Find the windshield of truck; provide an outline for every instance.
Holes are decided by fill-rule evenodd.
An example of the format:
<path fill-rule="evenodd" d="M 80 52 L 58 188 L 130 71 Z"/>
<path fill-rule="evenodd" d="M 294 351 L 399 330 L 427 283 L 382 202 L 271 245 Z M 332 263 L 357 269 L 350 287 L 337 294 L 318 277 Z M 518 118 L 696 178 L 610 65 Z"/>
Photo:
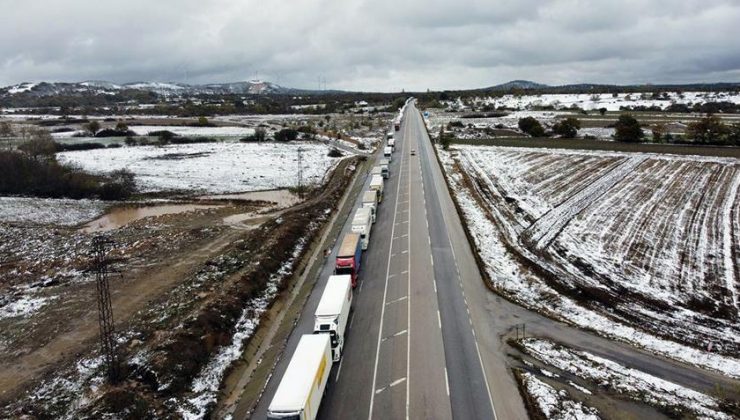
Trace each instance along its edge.
<path fill-rule="evenodd" d="M 353 274 L 353 271 L 352 267 L 337 267 L 335 271 L 335 274 L 340 275 L 345 275 L 349 274 L 349 275 Z"/>
<path fill-rule="evenodd" d="M 268 412 L 267 419 L 270 420 L 300 420 L 300 414 L 292 413 L 272 413 Z"/>

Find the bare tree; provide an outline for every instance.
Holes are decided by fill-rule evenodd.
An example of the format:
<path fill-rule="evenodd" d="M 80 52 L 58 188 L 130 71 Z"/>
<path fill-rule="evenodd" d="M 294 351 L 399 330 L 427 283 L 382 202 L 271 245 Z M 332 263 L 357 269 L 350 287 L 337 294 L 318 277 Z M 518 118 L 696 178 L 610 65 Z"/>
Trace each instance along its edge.
<path fill-rule="evenodd" d="M 10 150 L 10 145 L 11 139 L 14 135 L 14 133 L 12 127 L 9 122 L 3 121 L 4 122 L 0 122 L 0 137 L 6 139 L 6 148 Z"/>
<path fill-rule="evenodd" d="M 18 149 L 26 153 L 31 156 L 36 160 L 43 158 L 48 159 L 52 158 L 56 152 L 56 145 L 48 131 L 40 128 L 33 127 L 28 131 L 29 135 L 29 140 L 26 141 L 18 146 Z"/>

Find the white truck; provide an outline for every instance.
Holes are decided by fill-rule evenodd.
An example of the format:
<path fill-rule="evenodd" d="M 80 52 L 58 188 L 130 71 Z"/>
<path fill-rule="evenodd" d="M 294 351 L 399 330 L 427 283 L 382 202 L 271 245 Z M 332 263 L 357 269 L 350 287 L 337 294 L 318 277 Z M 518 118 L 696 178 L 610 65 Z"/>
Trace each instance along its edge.
<path fill-rule="evenodd" d="M 373 167 L 371 171 L 371 175 L 381 175 L 382 177 L 382 167 L 383 166 L 377 165 Z"/>
<path fill-rule="evenodd" d="M 371 209 L 373 223 L 375 223 L 377 218 L 378 196 L 377 191 L 373 190 L 368 190 L 363 193 L 362 206 Z"/>
<path fill-rule="evenodd" d="M 384 149 L 384 157 L 388 159 L 389 163 L 392 159 L 392 154 L 393 150 L 392 147 L 388 146 L 387 145 Z"/>
<path fill-rule="evenodd" d="M 354 215 L 351 228 L 353 233 L 359 233 L 360 235 L 362 250 L 368 250 L 372 226 L 372 210 L 366 207 L 362 207 L 357 209 Z"/>
<path fill-rule="evenodd" d="M 388 139 L 387 144 L 390 148 L 391 146 L 392 151 L 395 151 L 395 140 L 393 138 L 389 138 L 391 139 Z"/>
<path fill-rule="evenodd" d="M 319 408 L 327 383 L 332 365 L 331 346 L 331 341 L 328 334 L 307 335 L 302 336 L 268 408 L 267 419 L 272 420 L 316 420 Z"/>
<path fill-rule="evenodd" d="M 351 275 L 331 275 L 328 280 L 315 314 L 314 334 L 324 334 L 329 335 L 331 344 L 333 362 L 338 362 L 341 358 L 343 351 L 345 339 L 345 335 L 353 298 Z"/>
<path fill-rule="evenodd" d="M 383 199 L 384 181 L 382 177 L 383 176 L 373 175 L 371 179 L 370 185 L 370 189 L 372 190 L 376 190 L 378 195 L 378 203 L 382 202 Z"/>

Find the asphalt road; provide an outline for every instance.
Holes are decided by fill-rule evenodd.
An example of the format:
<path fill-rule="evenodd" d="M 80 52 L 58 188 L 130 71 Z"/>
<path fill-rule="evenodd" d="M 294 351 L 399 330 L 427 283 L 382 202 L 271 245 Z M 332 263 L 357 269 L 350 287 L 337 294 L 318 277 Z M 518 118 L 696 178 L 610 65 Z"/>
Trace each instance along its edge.
<path fill-rule="evenodd" d="M 396 133 L 396 148 L 391 165 L 391 177 L 385 183 L 385 194 L 372 229 L 369 249 L 364 253 L 343 359 L 333 367 L 328 388 L 319 412 L 320 419 L 527 419 L 527 414 L 507 362 L 507 350 L 502 338 L 510 334 L 514 325 L 525 324 L 529 333 L 551 338 L 707 393 L 717 383 L 730 388 L 736 382 L 715 374 L 680 364 L 557 322 L 518 306 L 490 292 L 482 279 L 420 115 L 413 105 L 409 105 L 400 131 Z M 288 341 L 284 356 L 278 364 L 253 415 L 257 419 L 262 419 L 301 335 L 312 333 L 313 315 L 326 282 L 333 269 L 335 249 L 322 268 L 321 275 Z M 351 216 L 343 226 L 342 235 L 351 229 Z M 362 204 L 358 196 L 355 209 Z M 364 190 L 370 185 L 367 177 Z"/>
<path fill-rule="evenodd" d="M 366 418 L 371 419 L 404 419 L 494 418 L 493 407 L 465 298 L 460 287 L 461 282 L 438 197 L 441 193 L 429 165 L 437 165 L 431 152 L 431 146 L 418 112 L 410 105 L 400 131 L 396 133 L 396 148 L 390 166 L 391 177 L 385 183 L 384 198 L 379 207 L 377 220 L 372 229 L 369 249 L 364 253 L 343 359 L 333 369 L 328 389 L 320 410 L 320 419 Z M 314 312 L 327 278 L 332 274 L 335 248 L 325 264 L 318 281 L 287 344 L 285 355 L 278 364 L 253 415 L 254 418 L 263 418 L 292 353 L 301 335 L 312 333 Z M 342 235 L 351 229 L 349 218 L 342 229 Z M 362 204 L 359 196 L 354 208 Z M 411 148 L 417 151 L 412 157 Z"/>

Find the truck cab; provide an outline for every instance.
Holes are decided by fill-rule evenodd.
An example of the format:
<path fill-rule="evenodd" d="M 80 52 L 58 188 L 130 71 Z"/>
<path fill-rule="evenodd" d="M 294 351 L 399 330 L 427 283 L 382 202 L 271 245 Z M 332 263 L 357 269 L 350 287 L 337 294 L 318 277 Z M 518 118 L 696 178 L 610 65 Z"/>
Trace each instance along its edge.
<path fill-rule="evenodd" d="M 384 149 L 384 157 L 388 159 L 389 161 L 389 163 L 392 159 L 392 154 L 393 150 L 392 147 L 388 146 L 387 145 Z"/>
<path fill-rule="evenodd" d="M 314 334 L 328 334 L 330 337 L 333 361 L 338 362 L 341 358 L 344 346 L 344 340 L 353 298 L 351 279 L 350 275 L 334 275 L 329 277 L 315 314 Z"/>
<path fill-rule="evenodd" d="M 377 207 L 378 203 L 377 196 L 377 190 L 368 190 L 363 193 L 363 197 L 362 202 L 363 207 L 370 208 L 371 210 L 373 223 L 375 223 L 377 219 Z"/>

